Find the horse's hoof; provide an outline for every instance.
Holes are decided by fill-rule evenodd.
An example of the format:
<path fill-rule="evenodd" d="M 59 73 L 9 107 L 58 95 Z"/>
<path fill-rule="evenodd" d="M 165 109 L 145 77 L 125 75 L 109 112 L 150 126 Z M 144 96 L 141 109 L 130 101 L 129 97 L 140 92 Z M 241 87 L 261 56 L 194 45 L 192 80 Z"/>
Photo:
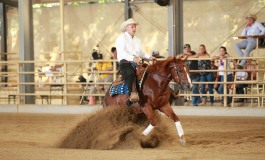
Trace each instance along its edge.
<path fill-rule="evenodd" d="M 159 139 L 155 136 L 148 136 L 150 137 L 145 136 L 140 139 L 140 144 L 142 148 L 156 148 L 159 144 Z"/>
<path fill-rule="evenodd" d="M 183 137 L 182 136 L 179 140 L 179 142 L 181 145 L 185 145 L 186 143 L 186 139 Z"/>

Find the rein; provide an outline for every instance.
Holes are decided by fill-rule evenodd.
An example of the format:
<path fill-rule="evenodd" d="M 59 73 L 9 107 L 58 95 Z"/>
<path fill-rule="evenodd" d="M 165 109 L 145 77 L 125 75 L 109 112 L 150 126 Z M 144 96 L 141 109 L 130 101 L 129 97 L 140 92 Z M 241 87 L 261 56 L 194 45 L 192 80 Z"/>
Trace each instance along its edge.
<path fill-rule="evenodd" d="M 140 89 L 141 90 L 142 89 L 142 85 L 144 78 L 146 74 L 146 72 L 149 67 L 148 65 L 146 68 L 147 69 L 145 69 L 141 79 L 139 83 Z"/>
<path fill-rule="evenodd" d="M 173 70 L 177 72 L 180 72 L 178 71 L 180 67 L 180 66 L 184 66 L 185 65 L 176 64 L 177 62 L 176 63 L 176 59 L 174 56 L 175 63 L 173 69 L 171 71 L 171 76 L 169 77 L 164 75 L 160 75 L 162 74 L 152 72 L 148 74 L 150 74 L 157 75 L 165 79 L 168 79 L 170 82 L 173 78 L 172 77 L 172 72 Z"/>

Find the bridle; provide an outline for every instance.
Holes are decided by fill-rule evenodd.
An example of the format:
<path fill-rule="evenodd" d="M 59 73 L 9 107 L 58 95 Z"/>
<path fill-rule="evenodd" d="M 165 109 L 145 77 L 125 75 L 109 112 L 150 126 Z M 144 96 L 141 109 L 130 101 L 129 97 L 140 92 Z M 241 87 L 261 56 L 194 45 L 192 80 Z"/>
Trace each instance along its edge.
<path fill-rule="evenodd" d="M 185 83 L 183 82 L 182 82 L 180 77 L 183 77 L 181 76 L 183 73 L 183 69 L 185 73 L 186 71 L 186 65 L 181 64 L 177 64 L 175 63 L 172 70 L 171 71 L 172 79 L 177 83 L 181 85 Z"/>
<path fill-rule="evenodd" d="M 182 76 L 183 78 L 183 74 L 186 74 L 187 77 L 186 78 L 188 79 L 190 86 L 192 86 L 190 78 L 188 74 L 188 70 L 186 64 L 178 64 L 175 58 L 173 59 L 175 59 L 174 63 L 175 61 L 173 68 L 171 72 L 172 78 L 174 81 L 180 85 L 183 90 L 183 87 L 185 84 L 181 79 Z M 186 73 L 183 73 L 184 72 Z"/>

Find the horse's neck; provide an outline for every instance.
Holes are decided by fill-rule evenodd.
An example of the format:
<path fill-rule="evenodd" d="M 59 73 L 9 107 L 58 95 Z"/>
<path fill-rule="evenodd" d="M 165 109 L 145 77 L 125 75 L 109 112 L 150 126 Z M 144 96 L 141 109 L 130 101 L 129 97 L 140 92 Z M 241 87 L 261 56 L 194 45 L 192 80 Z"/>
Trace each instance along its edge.
<path fill-rule="evenodd" d="M 150 69 L 149 74 L 153 75 L 150 77 L 156 82 L 158 86 L 162 87 L 162 86 L 164 87 L 168 86 L 168 85 L 171 80 L 171 74 L 170 69 L 167 69 L 166 67 L 167 65 L 166 64 L 162 64 L 158 66 L 154 66 L 156 67 Z"/>

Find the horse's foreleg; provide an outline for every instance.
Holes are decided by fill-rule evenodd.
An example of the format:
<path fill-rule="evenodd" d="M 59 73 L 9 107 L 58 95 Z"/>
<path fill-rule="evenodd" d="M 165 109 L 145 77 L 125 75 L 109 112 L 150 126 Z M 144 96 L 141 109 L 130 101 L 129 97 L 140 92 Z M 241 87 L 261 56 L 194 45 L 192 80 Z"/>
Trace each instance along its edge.
<path fill-rule="evenodd" d="M 180 138 L 180 142 L 181 144 L 185 144 L 185 140 L 184 133 L 183 129 L 178 117 L 177 116 L 174 112 L 169 103 L 159 109 L 162 112 L 172 119 L 175 123 L 175 124 L 177 131 L 178 134 Z"/>
<path fill-rule="evenodd" d="M 153 129 L 155 127 L 156 123 L 155 115 L 153 111 L 151 106 L 147 106 L 145 105 L 142 109 L 145 114 L 148 118 L 150 122 L 149 126 L 143 131 L 143 135 L 147 136 Z"/>
<path fill-rule="evenodd" d="M 147 136 L 153 129 L 155 127 L 151 124 L 149 124 L 149 126 L 143 131 L 143 135 Z"/>

